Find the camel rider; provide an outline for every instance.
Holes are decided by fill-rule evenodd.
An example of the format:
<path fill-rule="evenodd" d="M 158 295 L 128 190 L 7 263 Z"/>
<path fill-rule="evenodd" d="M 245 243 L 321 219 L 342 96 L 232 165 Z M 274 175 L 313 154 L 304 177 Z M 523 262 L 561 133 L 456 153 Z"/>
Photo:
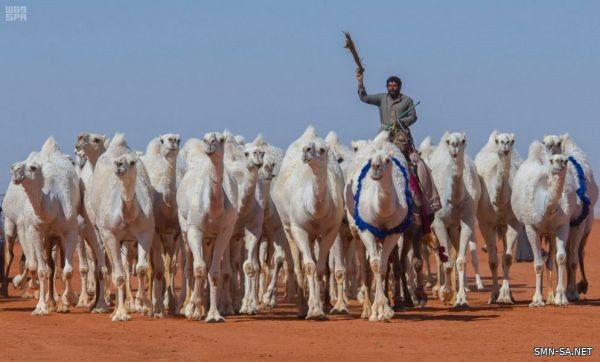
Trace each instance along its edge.
<path fill-rule="evenodd" d="M 378 106 L 380 115 L 381 126 L 380 131 L 385 130 L 390 130 L 390 141 L 400 148 L 409 164 L 412 174 L 417 176 L 418 181 L 421 193 L 424 197 L 422 204 L 421 214 L 429 216 L 441 208 L 438 192 L 433 182 L 430 170 L 420 157 L 415 149 L 411 133 L 408 127 L 416 122 L 417 117 L 413 100 L 409 97 L 401 93 L 402 81 L 396 76 L 391 76 L 386 80 L 387 93 L 383 93 L 371 95 L 367 94 L 363 82 L 363 74 L 359 72 L 356 76 L 358 83 L 358 94 L 361 101 L 370 104 Z M 429 217 L 429 223 L 433 218 Z"/>

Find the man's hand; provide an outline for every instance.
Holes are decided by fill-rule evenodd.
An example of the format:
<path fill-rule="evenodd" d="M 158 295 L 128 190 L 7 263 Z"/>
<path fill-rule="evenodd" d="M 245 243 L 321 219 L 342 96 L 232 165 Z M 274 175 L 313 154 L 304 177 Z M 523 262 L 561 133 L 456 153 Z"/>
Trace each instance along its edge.
<path fill-rule="evenodd" d="M 361 84 L 363 83 L 364 75 L 363 73 L 359 73 L 357 72 L 355 76 L 358 82 Z"/>

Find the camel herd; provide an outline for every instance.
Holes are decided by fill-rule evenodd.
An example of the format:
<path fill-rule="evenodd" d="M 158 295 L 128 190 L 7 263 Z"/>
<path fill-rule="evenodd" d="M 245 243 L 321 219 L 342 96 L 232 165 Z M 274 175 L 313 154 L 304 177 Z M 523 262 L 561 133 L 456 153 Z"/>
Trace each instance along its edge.
<path fill-rule="evenodd" d="M 431 171 L 443 205 L 433 218 L 430 231 L 417 223 L 420 198 L 404 157 L 385 132 L 368 141 L 353 141 L 351 149 L 343 145 L 333 132 L 323 139 L 310 126 L 285 152 L 259 137 L 249 143 L 227 131 L 206 133 L 202 139 L 191 138 L 180 148 L 181 136 L 167 133 L 150 141 L 144 154 L 131 149 L 122 133 L 111 138 L 95 133 L 81 133 L 76 142 L 74 159 L 62 152 L 51 136 L 39 150 L 11 166 L 12 179 L 3 202 L 7 264 L 1 292 L 7 294 L 14 244 L 19 241 L 24 255 L 19 274 L 12 277 L 13 285 L 35 295 L 38 301 L 32 315 L 67 312 L 71 306 L 89 307 L 92 313 L 107 313 L 114 302 L 112 321 L 129 321 L 132 311 L 150 316 L 183 315 L 189 319 L 220 323 L 228 314 L 256 314 L 260 308 L 273 308 L 276 304 L 278 274 L 284 271 L 285 297 L 298 299 L 299 316 L 309 319 L 326 319 L 326 313 L 348 313 L 348 300 L 356 298 L 363 306 L 362 317 L 372 321 L 389 320 L 400 307 L 426 305 L 426 288 L 431 287 L 434 296 L 454 306 L 468 306 L 466 275 L 467 250 L 471 251 L 477 289 L 483 289 L 476 254 L 475 226 L 479 227 L 485 241 L 492 278 L 489 303 L 514 303 L 508 282 L 516 239 L 526 236 L 533 250 L 536 287 L 531 306 L 566 305 L 588 291 L 584 265 L 585 245 L 592 226 L 598 189 L 586 157 L 567 134 L 548 136 L 531 144 L 527 160 L 521 161 L 514 150 L 515 135 L 494 131 L 473 161 L 466 153 L 466 134 L 446 132 L 435 147 L 427 137 L 418 149 Z M 550 291 L 545 303 L 542 294 L 543 269 L 553 270 L 556 263 L 558 281 L 549 281 Z M 77 253 L 82 287 L 78 296 L 72 288 L 73 257 Z M 498 279 L 498 239 L 502 244 L 502 284 Z M 62 270 L 62 291 L 59 295 L 55 276 L 58 264 Z M 437 262 L 437 277 L 433 277 L 429 263 L 431 253 Z M 177 271 L 181 271 L 182 288 L 174 288 Z M 130 284 L 138 280 L 135 296 Z M 576 283 L 578 269 L 582 280 Z"/>

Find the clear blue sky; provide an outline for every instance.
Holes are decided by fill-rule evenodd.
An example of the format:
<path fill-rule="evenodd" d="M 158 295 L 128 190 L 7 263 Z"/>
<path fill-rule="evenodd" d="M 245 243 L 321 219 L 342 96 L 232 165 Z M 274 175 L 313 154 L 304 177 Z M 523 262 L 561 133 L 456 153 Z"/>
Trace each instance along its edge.
<path fill-rule="evenodd" d="M 0 0 L 2 13 L 7 5 L 27 5 L 27 22 L 0 22 L 0 189 L 6 190 L 11 162 L 24 159 L 31 150 L 38 149 L 49 135 L 54 135 L 64 150 L 70 152 L 79 131 L 124 132 L 134 148 L 144 149 L 148 140 L 162 132 L 178 132 L 186 139 L 226 127 L 251 139 L 261 131 L 269 141 L 285 148 L 310 123 L 323 135 L 333 128 L 345 142 L 373 136 L 378 126 L 377 108 L 358 102 L 352 57 L 343 48 L 343 30 L 351 32 L 366 67 L 365 80 L 369 92 L 382 92 L 387 75 L 397 74 L 404 80 L 404 92 L 423 103 L 417 108 L 419 119 L 412 129 L 418 140 L 429 134 L 437 141 L 445 130 L 467 131 L 469 153 L 474 156 L 493 129 L 515 132 L 519 151 L 523 157 L 530 142 L 546 133 L 569 132 L 590 157 L 597 173 L 600 169 L 600 144 L 597 132 L 600 74 L 600 1 L 365 1 L 353 4 L 346 1 L 154 1 L 50 1 Z"/>

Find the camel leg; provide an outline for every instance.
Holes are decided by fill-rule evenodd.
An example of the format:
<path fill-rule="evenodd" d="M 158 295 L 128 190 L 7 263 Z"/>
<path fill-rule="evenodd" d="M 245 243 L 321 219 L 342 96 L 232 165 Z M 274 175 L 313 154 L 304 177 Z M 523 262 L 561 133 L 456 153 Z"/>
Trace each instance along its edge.
<path fill-rule="evenodd" d="M 514 300 L 509 285 L 509 274 L 513 259 L 513 251 L 518 239 L 518 232 L 520 225 L 509 223 L 505 232 L 500 235 L 505 235 L 502 239 L 504 245 L 503 266 L 503 279 L 498 298 L 498 303 L 514 304 Z"/>
<path fill-rule="evenodd" d="M 242 257 L 241 253 L 242 243 L 241 244 L 242 239 L 236 236 L 231 239 L 229 247 L 230 251 L 231 267 L 232 271 L 231 282 L 231 286 L 232 296 L 231 296 L 233 308 L 235 311 L 239 311 L 242 307 L 242 297 L 241 292 L 243 285 L 243 276 L 242 263 L 241 261 Z"/>
<path fill-rule="evenodd" d="M 79 307 L 89 307 L 90 303 L 90 297 L 88 293 L 87 282 L 89 270 L 88 259 L 84 243 L 85 242 L 81 234 L 79 234 L 76 246 L 76 251 L 78 256 L 80 277 L 81 279 L 81 290 L 76 306 Z"/>
<path fill-rule="evenodd" d="M 154 238 L 155 230 L 150 230 L 137 235 L 136 238 L 138 241 L 138 248 L 136 270 L 139 282 L 138 299 L 141 305 L 141 313 L 150 316 L 152 312 L 152 304 L 148 296 L 149 291 L 146 290 L 146 282 L 148 281 L 149 259 L 150 250 L 151 250 Z M 162 262 L 160 264 L 162 267 Z"/>
<path fill-rule="evenodd" d="M 458 290 L 454 306 L 468 306 L 467 297 L 465 292 L 466 288 L 465 282 L 466 278 L 465 268 L 466 264 L 466 249 L 468 245 L 474 238 L 474 234 L 473 230 L 474 220 L 470 218 L 461 221 L 460 236 L 460 242 L 456 264 L 456 268 L 458 271 L 458 282 L 459 280 Z"/>
<path fill-rule="evenodd" d="M 193 255 L 187 239 L 187 233 L 182 233 L 183 245 L 181 267 L 182 267 L 182 282 L 183 282 L 177 309 L 179 314 L 184 315 L 187 307 L 190 302 L 195 284 L 195 279 L 193 265 Z"/>
<path fill-rule="evenodd" d="M 346 300 L 356 298 L 357 292 L 358 290 L 357 285 L 358 279 L 357 274 L 356 251 L 356 240 L 352 237 L 346 241 L 346 246 L 344 249 L 345 253 L 344 257 L 346 268 Z"/>
<path fill-rule="evenodd" d="M 450 249 L 451 243 L 450 236 L 446 227 L 442 220 L 436 218 L 432 224 L 434 230 L 441 246 L 445 249 L 449 257 L 447 262 L 443 264 L 443 269 L 445 276 L 443 285 L 439 287 L 437 294 L 442 302 L 448 302 L 452 299 L 454 292 L 451 286 L 451 274 L 453 267 L 454 260 L 452 258 L 450 254 Z M 438 283 L 440 283 L 441 276 L 442 268 L 440 268 L 440 275 L 438 278 Z"/>
<path fill-rule="evenodd" d="M 210 306 L 205 321 L 210 323 L 219 322 L 224 322 L 224 318 L 220 314 L 218 310 L 218 298 L 221 266 L 221 262 L 223 255 L 225 249 L 229 243 L 233 229 L 233 225 L 231 225 L 219 234 L 214 242 L 209 272 Z"/>
<path fill-rule="evenodd" d="M 298 286 L 298 290 L 299 302 L 298 306 L 299 310 L 298 315 L 299 318 L 306 318 L 308 313 L 308 307 L 306 301 L 306 295 L 307 283 L 305 273 L 305 269 L 302 264 L 303 263 L 302 256 L 300 249 L 295 239 L 293 234 L 287 229 L 285 229 L 286 238 L 287 238 L 290 251 L 293 261 L 293 268 L 296 279 L 296 282 Z"/>
<path fill-rule="evenodd" d="M 205 313 L 203 302 L 203 292 L 205 280 L 207 274 L 203 243 L 203 236 L 201 232 L 195 228 L 190 228 L 187 233 L 187 239 L 193 258 L 194 288 L 188 304 L 185 306 L 185 316 L 189 319 L 200 320 L 204 317 Z"/>
<path fill-rule="evenodd" d="M 569 235 L 569 225 L 565 225 L 556 233 L 556 260 L 558 271 L 557 285 L 554 297 L 554 304 L 558 306 L 565 306 L 569 304 L 566 293 L 566 287 L 565 276 L 567 263 L 566 250 L 567 242 Z"/>
<path fill-rule="evenodd" d="M 44 245 L 44 252 L 45 250 L 44 258 L 46 266 L 46 272 L 48 283 L 48 291 L 45 297 L 49 312 L 61 311 L 57 308 L 55 288 L 56 281 L 55 277 L 56 275 L 56 266 L 54 257 L 53 252 L 53 242 L 48 242 L 50 243 Z"/>
<path fill-rule="evenodd" d="M 380 254 L 373 248 L 375 244 L 374 240 L 365 245 L 368 251 L 370 264 L 375 280 L 375 292 L 374 301 L 371 307 L 371 314 L 369 318 L 370 321 L 380 321 L 392 319 L 394 312 L 390 306 L 387 298 L 384 292 L 383 283 L 383 277 L 387 272 L 389 256 L 395 246 L 399 245 L 400 239 L 404 237 L 399 234 L 388 235 L 383 241 L 383 243 Z M 361 232 L 361 239 L 364 240 L 374 237 L 368 232 Z"/>
<path fill-rule="evenodd" d="M 65 288 L 63 294 L 61 298 L 61 305 L 59 308 L 59 312 L 68 312 L 70 305 L 76 304 L 76 299 L 74 300 L 71 299 L 71 295 L 74 293 L 71 286 L 71 281 L 73 269 L 73 261 L 72 263 L 73 254 L 76 248 L 79 237 L 78 229 L 66 235 L 65 234 L 64 243 L 65 247 L 64 250 L 65 266 L 63 270 L 63 279 L 65 283 Z M 85 289 L 85 283 L 82 288 Z"/>
<path fill-rule="evenodd" d="M 473 239 L 468 242 L 471 258 L 471 262 L 473 266 L 475 272 L 476 284 L 476 289 L 480 291 L 484 289 L 484 287 L 481 278 L 477 253 L 477 242 L 475 237 L 473 233 Z M 468 291 L 468 287 L 465 278 L 465 286 Z"/>
<path fill-rule="evenodd" d="M 425 306 L 427 302 L 427 295 L 425 291 L 425 276 L 423 270 L 423 257 L 422 253 L 423 249 L 423 231 L 419 228 L 413 228 L 410 233 L 412 241 L 412 252 L 413 256 L 410 260 L 412 264 L 412 268 L 416 275 L 415 304 L 421 307 Z M 408 244 L 409 248 L 410 250 L 410 244 Z"/>
<path fill-rule="evenodd" d="M 495 231 L 493 225 L 484 222 L 480 222 L 479 225 L 480 230 L 484 239 L 488 255 L 488 262 L 491 273 L 492 279 L 492 284 L 491 289 L 490 296 L 488 300 L 488 304 L 493 304 L 498 302 L 498 298 L 500 291 L 498 280 L 498 266 L 499 262 L 497 253 L 496 238 Z"/>
<path fill-rule="evenodd" d="M 0 291 L 0 295 L 4 296 L 8 296 L 8 288 L 10 268 L 12 263 L 14 259 L 14 246 L 16 241 L 17 233 L 17 228 L 16 224 L 11 221 L 7 218 L 4 219 L 5 233 L 5 267 L 3 271 L 4 272 L 2 284 L 2 288 Z"/>
<path fill-rule="evenodd" d="M 579 250 L 581 241 L 583 237 L 585 224 L 582 224 L 571 228 L 569 234 L 567 245 L 567 283 L 566 294 L 569 301 L 579 301 L 579 296 L 576 285 L 576 278 L 579 261 L 579 255 L 578 250 Z"/>
<path fill-rule="evenodd" d="M 589 235 L 589 231 L 586 231 L 578 250 L 580 271 L 581 271 L 581 281 L 577 285 L 577 289 L 578 293 L 587 294 L 588 288 L 588 283 L 587 278 L 585 272 L 584 260 L 585 254 L 585 248 Z"/>
<path fill-rule="evenodd" d="M 229 243 L 225 249 L 222 260 L 222 268 L 221 287 L 221 291 L 219 295 L 219 310 L 222 315 L 226 316 L 231 315 L 235 315 L 235 310 L 234 310 L 231 297 L 232 293 L 232 278 L 231 255 L 231 244 Z"/>
<path fill-rule="evenodd" d="M 270 257 L 272 253 L 269 252 L 269 244 L 267 240 L 261 237 L 258 247 L 259 272 L 258 279 L 258 293 L 257 293 L 260 303 L 266 291 L 266 287 L 268 283 L 269 269 Z"/>
<path fill-rule="evenodd" d="M 110 293 L 106 293 L 108 283 L 107 283 L 109 275 L 106 263 L 105 251 L 103 242 L 101 242 L 99 234 L 96 229 L 89 225 L 88 224 L 86 234 L 86 239 L 93 253 L 94 258 L 96 261 L 96 266 L 94 270 L 95 286 L 95 301 L 91 310 L 92 313 L 107 313 L 109 310 L 109 303 L 106 303 Z"/>
<path fill-rule="evenodd" d="M 541 239 L 533 227 L 527 224 L 525 227 L 526 234 L 533 252 L 534 258 L 534 269 L 536 276 L 536 283 L 535 292 L 532 301 L 529 305 L 531 307 L 541 307 L 545 305 L 543 301 L 542 289 L 543 285 L 543 273 L 544 263 L 543 258 L 541 252 Z"/>
<path fill-rule="evenodd" d="M 127 242 L 123 242 L 120 247 L 120 251 L 121 263 L 123 265 L 125 281 L 125 293 L 127 309 L 131 312 L 136 312 L 138 308 L 135 304 L 135 302 L 131 288 L 131 274 L 130 255 L 131 251 Z"/>
<path fill-rule="evenodd" d="M 296 225 L 290 225 L 291 233 L 301 255 L 303 271 L 306 276 L 308 289 L 308 311 L 305 319 L 321 319 L 324 315 L 322 308 L 320 295 L 316 294 L 318 286 L 316 286 L 316 264 L 313 257 L 310 245 L 309 235 L 304 229 Z"/>
<path fill-rule="evenodd" d="M 109 256 L 111 265 L 113 282 L 117 291 L 116 307 L 111 316 L 112 321 L 128 321 L 132 318 L 128 314 L 125 302 L 125 289 L 126 277 L 124 267 L 122 261 L 120 241 L 109 231 L 105 231 L 101 236 Z"/>
<path fill-rule="evenodd" d="M 151 294 L 152 298 L 151 303 L 152 305 L 151 316 L 155 318 L 162 318 L 164 315 L 164 289 L 163 291 L 165 270 L 162 255 L 162 249 L 161 234 L 155 233 L 152 241 L 151 254 L 152 259 L 153 279 Z"/>
<path fill-rule="evenodd" d="M 35 259 L 30 262 L 30 270 L 33 280 L 36 276 L 39 280 L 39 289 L 38 302 L 36 307 L 32 314 L 33 315 L 49 315 L 49 307 L 46 298 L 46 282 L 48 278 L 48 269 L 45 260 L 46 251 L 44 249 L 42 237 L 31 225 L 26 231 L 26 236 L 27 242 L 31 244 Z M 22 235 L 24 234 L 20 233 L 18 234 Z"/>
<path fill-rule="evenodd" d="M 244 243 L 246 258 L 243 265 L 245 284 L 245 291 L 240 312 L 242 314 L 254 315 L 258 313 L 257 279 L 260 267 L 259 268 L 258 251 L 258 239 L 260 235 L 262 227 L 262 222 L 258 225 L 250 226 L 246 226 L 244 239 Z"/>
<path fill-rule="evenodd" d="M 332 270 L 335 283 L 331 288 L 332 292 L 335 290 L 336 301 L 333 307 L 330 311 L 331 314 L 349 314 L 345 288 L 346 280 L 346 272 L 343 247 L 343 242 L 339 233 L 338 233 L 331 248 L 329 255 L 333 260 L 333 269 Z"/>
<path fill-rule="evenodd" d="M 266 292 L 263 297 L 263 304 L 268 308 L 274 308 L 276 305 L 276 286 L 278 275 L 284 264 L 285 258 L 285 254 L 283 250 L 279 244 L 273 242 L 273 270 L 271 278 Z"/>

